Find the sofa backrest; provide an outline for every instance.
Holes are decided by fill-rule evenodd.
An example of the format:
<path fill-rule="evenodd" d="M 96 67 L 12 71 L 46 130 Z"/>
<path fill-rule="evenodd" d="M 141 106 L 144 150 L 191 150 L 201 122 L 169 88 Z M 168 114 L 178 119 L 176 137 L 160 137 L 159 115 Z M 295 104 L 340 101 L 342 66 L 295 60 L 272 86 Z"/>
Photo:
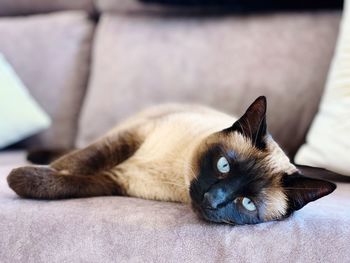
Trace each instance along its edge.
<path fill-rule="evenodd" d="M 52 120 L 52 125 L 49 129 L 34 136 L 19 145 L 27 147 L 51 147 L 68 148 L 73 147 L 77 128 L 78 117 L 86 88 L 90 63 L 90 57 L 94 26 L 85 13 L 80 11 L 69 11 L 58 13 L 20 17 L 6 17 L 0 18 L 0 51 L 10 63 L 31 94 L 39 104 L 50 116 Z"/>
<path fill-rule="evenodd" d="M 78 145 L 83 146 L 97 138 L 121 120 L 142 109 L 153 104 L 176 101 L 203 103 L 237 116 L 243 113 L 247 106 L 259 95 L 266 95 L 268 99 L 268 120 L 270 132 L 288 153 L 292 157 L 301 144 L 317 109 L 324 85 L 335 44 L 340 16 L 338 12 L 272 14 L 249 16 L 180 16 L 123 12 L 108 13 L 101 16 L 96 32 L 90 81 L 80 120 L 78 140 Z"/>
<path fill-rule="evenodd" d="M 292 13 L 253 15 L 208 15 L 170 14 L 157 5 L 146 6 L 135 0 L 57 0 L 53 1 L 37 0 L 1 0 L 0 5 L 0 15 L 32 14 L 70 9 L 81 9 L 85 14 L 69 11 L 58 14 L 42 14 L 28 17 L 0 18 L 0 51 L 4 53 L 32 94 L 53 119 L 54 124 L 50 129 L 25 141 L 24 147 L 73 147 L 78 130 L 77 142 L 79 146 L 85 145 L 98 137 L 122 119 L 152 104 L 173 101 L 202 103 L 238 116 L 255 97 L 263 94 L 268 96 L 268 120 L 271 133 L 291 157 L 301 144 L 316 111 L 326 78 L 336 39 L 340 17 L 340 12 Z M 87 16 L 93 12 L 100 12 L 100 18 L 97 24 Z M 90 67 L 90 54 L 93 58 Z M 83 101 L 84 105 L 80 114 Z"/>

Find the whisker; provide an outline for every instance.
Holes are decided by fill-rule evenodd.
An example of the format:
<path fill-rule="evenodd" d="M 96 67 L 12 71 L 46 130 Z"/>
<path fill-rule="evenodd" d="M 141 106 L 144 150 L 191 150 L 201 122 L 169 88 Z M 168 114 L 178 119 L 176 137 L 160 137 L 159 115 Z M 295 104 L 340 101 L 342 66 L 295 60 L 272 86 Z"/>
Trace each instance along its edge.
<path fill-rule="evenodd" d="M 318 190 L 321 188 L 311 188 L 313 187 L 309 188 L 303 188 L 289 187 L 285 187 L 282 189 L 291 190 Z"/>

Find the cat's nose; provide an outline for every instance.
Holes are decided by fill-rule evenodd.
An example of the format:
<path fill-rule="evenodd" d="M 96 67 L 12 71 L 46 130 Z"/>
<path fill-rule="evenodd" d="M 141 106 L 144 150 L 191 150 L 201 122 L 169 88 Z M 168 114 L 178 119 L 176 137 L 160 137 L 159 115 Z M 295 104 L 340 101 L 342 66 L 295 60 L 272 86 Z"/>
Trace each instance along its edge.
<path fill-rule="evenodd" d="M 220 189 L 216 189 L 210 190 L 211 191 L 205 193 L 203 199 L 202 203 L 202 207 L 206 209 L 215 209 L 219 208 L 223 206 L 227 203 L 227 198 L 228 200 L 227 194 L 224 190 L 219 188 Z"/>

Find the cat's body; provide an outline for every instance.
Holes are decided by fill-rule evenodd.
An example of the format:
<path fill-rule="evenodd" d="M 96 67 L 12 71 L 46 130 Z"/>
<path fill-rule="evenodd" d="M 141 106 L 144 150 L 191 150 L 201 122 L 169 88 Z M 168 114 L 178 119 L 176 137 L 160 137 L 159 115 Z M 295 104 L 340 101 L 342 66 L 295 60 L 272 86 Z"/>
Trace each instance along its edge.
<path fill-rule="evenodd" d="M 52 199 L 110 195 L 124 195 L 156 200 L 192 203 L 194 210 L 210 221 L 239 224 L 254 223 L 283 218 L 304 205 L 333 191 L 335 186 L 330 183 L 318 180 L 312 182 L 317 186 L 312 193 L 301 192 L 290 194 L 287 188 L 310 187 L 309 182 L 304 180 L 301 186 L 295 184 L 294 178 L 299 178 L 298 171 L 266 131 L 265 117 L 266 105 L 265 99 L 261 97 L 251 106 L 243 117 L 239 119 L 206 107 L 174 104 L 154 107 L 138 114 L 118 125 L 108 133 L 87 148 L 70 153 L 53 162 L 48 168 L 38 167 L 24 167 L 13 170 L 8 178 L 9 185 L 21 196 L 42 199 Z M 247 207 L 254 208 L 251 212 Z M 299 199 L 294 202 L 291 198 Z"/>
<path fill-rule="evenodd" d="M 189 160 L 193 159 L 199 144 L 209 135 L 229 127 L 231 123 L 237 120 L 223 113 L 201 106 L 179 105 L 174 104 L 158 106 L 150 109 L 143 112 L 121 125 L 127 127 L 138 125 L 142 127 L 139 131 L 143 142 L 133 156 L 124 162 L 111 169 L 117 180 L 124 188 L 127 195 L 144 198 L 167 201 L 190 202 L 189 190 L 190 182 L 196 177 L 194 169 Z M 112 137 L 120 129 L 118 125 L 115 129 L 110 132 Z"/>

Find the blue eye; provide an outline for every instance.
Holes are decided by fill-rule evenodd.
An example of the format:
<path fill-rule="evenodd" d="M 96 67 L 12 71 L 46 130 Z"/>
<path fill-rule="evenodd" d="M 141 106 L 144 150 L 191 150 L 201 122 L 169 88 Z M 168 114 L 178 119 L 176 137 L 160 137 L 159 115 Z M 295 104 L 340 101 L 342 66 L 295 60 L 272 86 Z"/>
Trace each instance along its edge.
<path fill-rule="evenodd" d="M 229 163 L 225 157 L 220 157 L 217 163 L 217 168 L 220 173 L 228 173 L 230 171 L 230 167 Z"/>
<path fill-rule="evenodd" d="M 244 197 L 241 202 L 242 202 L 242 205 L 246 210 L 251 211 L 255 211 L 256 209 L 256 207 L 252 200 L 246 197 Z"/>

